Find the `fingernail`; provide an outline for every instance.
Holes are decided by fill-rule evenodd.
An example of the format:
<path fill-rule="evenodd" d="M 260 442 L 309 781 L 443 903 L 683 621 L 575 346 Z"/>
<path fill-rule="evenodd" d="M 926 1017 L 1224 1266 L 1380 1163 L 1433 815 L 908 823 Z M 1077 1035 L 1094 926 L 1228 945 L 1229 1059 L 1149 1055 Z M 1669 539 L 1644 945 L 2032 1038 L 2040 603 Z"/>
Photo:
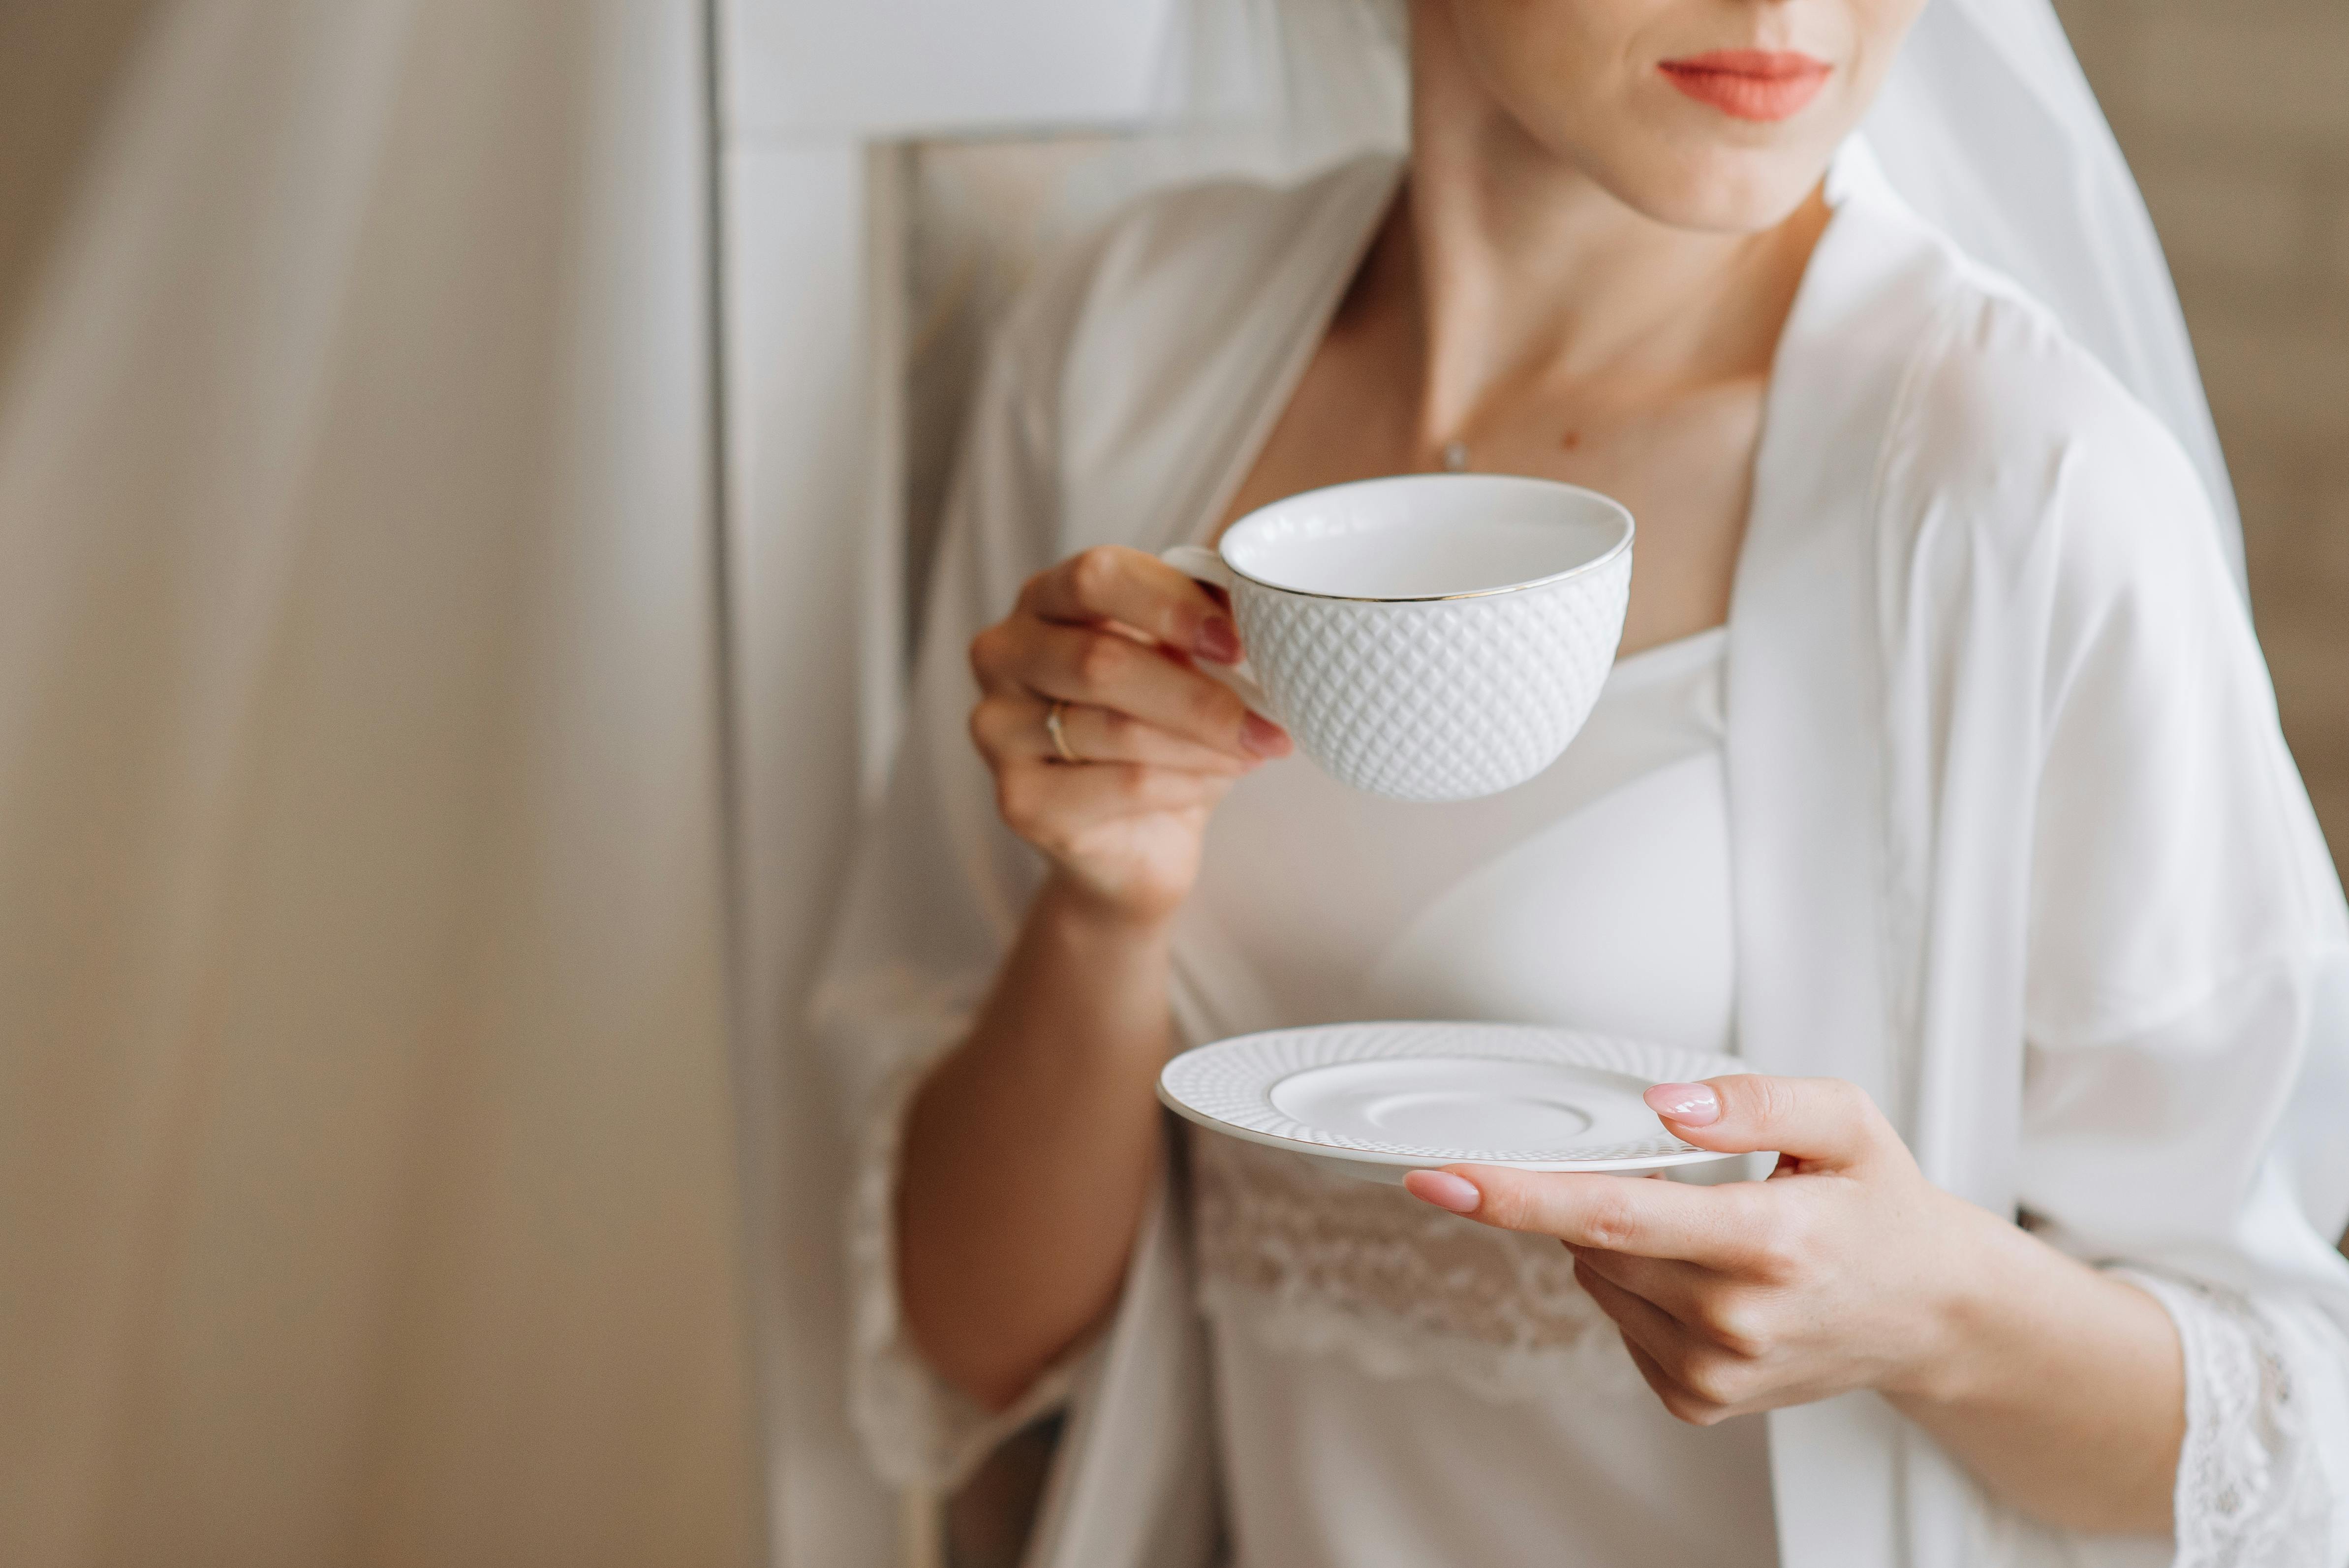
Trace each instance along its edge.
<path fill-rule="evenodd" d="M 1433 1170 L 1414 1170 L 1404 1177 L 1403 1185 L 1413 1196 L 1451 1212 L 1464 1214 L 1472 1212 L 1481 1204 L 1481 1194 L 1475 1185 L 1462 1177 L 1446 1171 Z"/>
<path fill-rule="evenodd" d="M 1660 1115 L 1692 1126 L 1705 1126 L 1718 1120 L 1722 1108 L 1715 1091 L 1707 1085 L 1693 1083 L 1667 1083 L 1655 1086 L 1646 1090 L 1643 1097 L 1647 1104 Z"/>
<path fill-rule="evenodd" d="M 1195 653 L 1217 663 L 1233 664 L 1240 659 L 1241 645 L 1236 628 L 1229 621 L 1220 617 L 1209 617 L 1200 627 L 1195 639 Z"/>
<path fill-rule="evenodd" d="M 1278 725 L 1251 711 L 1245 719 L 1241 738 L 1243 747 L 1260 758 L 1274 758 L 1287 755 L 1291 747 L 1288 736 Z"/>

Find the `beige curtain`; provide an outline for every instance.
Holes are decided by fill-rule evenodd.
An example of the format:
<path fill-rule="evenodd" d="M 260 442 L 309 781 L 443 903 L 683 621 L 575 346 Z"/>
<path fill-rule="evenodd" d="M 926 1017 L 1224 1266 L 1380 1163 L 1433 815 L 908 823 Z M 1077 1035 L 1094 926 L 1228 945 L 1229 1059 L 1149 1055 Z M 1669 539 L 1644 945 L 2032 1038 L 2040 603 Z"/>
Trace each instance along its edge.
<path fill-rule="evenodd" d="M 11 1566 L 747 1563 L 761 1536 L 728 1051 L 728 884 L 711 431 L 704 17 L 695 0 L 337 0 L 0 3 L 0 1562 Z"/>

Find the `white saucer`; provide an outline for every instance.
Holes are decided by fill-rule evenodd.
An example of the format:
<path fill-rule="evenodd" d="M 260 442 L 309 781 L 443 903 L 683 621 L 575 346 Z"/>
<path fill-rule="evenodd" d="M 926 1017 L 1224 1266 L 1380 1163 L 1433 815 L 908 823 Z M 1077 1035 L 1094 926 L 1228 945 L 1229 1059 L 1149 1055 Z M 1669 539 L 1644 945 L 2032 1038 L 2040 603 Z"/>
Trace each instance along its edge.
<path fill-rule="evenodd" d="M 1357 1177 L 1398 1183 L 1409 1170 L 1462 1163 L 1505 1165 L 1535 1171 L 1635 1173 L 1738 1157 L 1699 1149 L 1671 1135 L 1640 1098 L 1657 1081 L 1689 1081 L 1745 1070 L 1735 1058 L 1572 1031 L 1517 1025 L 1451 1022 L 1348 1023 L 1270 1031 L 1205 1045 L 1173 1058 L 1161 1072 L 1158 1098 L 1177 1114 L 1220 1133 L 1293 1152 Z"/>

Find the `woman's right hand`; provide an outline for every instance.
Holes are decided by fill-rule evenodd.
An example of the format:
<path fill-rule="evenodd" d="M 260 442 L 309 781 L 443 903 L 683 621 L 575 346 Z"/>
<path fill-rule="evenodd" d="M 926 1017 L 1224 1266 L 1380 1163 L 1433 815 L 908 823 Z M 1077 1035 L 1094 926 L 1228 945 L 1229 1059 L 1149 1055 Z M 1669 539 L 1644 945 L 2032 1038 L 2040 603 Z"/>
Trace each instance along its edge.
<path fill-rule="evenodd" d="M 1151 554 L 1102 545 L 1071 557 L 1027 582 L 1012 614 L 974 638 L 969 655 L 982 695 L 970 717 L 971 735 L 996 779 L 999 810 L 1009 827 L 1048 856 L 1065 882 L 1104 914 L 1139 924 L 1157 924 L 1172 914 L 1196 879 L 1207 817 L 1236 779 L 1292 748 L 1281 727 L 1249 710 L 1231 689 L 1192 665 L 1194 657 L 1229 665 L 1243 656 L 1237 632 L 1223 604 L 1206 587 Z M 1068 749 L 1081 761 L 1071 764 L 1056 749 L 1046 723 L 1056 701 Z"/>

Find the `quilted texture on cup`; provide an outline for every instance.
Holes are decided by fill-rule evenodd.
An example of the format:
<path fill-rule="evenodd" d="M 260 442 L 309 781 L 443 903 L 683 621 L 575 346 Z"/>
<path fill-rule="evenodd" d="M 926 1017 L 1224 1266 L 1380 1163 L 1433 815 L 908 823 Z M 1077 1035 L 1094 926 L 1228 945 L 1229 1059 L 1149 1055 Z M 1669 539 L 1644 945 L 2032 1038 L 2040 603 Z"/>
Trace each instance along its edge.
<path fill-rule="evenodd" d="M 1244 582 L 1234 604 L 1253 668 L 1278 717 L 1308 756 L 1344 783 L 1392 799 L 1425 802 L 1460 800 L 1495 793 L 1527 780 L 1555 760 L 1588 716 L 1613 661 L 1624 618 L 1632 556 L 1626 550 L 1593 569 L 1547 585 L 1485 595 L 1424 602 L 1343 600 L 1288 593 Z"/>

